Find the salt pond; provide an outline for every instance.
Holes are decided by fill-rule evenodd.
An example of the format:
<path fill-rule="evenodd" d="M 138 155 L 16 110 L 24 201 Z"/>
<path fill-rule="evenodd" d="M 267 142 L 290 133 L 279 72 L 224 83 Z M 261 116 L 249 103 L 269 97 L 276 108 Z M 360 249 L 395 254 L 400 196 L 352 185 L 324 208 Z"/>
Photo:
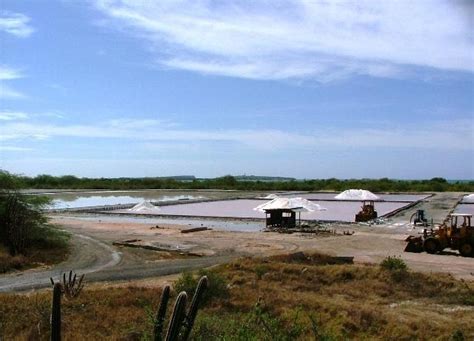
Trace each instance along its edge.
<path fill-rule="evenodd" d="M 146 201 L 159 202 L 187 200 L 214 199 L 232 198 L 243 194 L 235 191 L 195 190 L 197 191 L 189 190 L 185 191 L 179 190 L 171 190 L 154 189 L 150 190 L 106 191 L 59 192 L 39 193 L 47 196 L 53 200 L 51 208 L 55 209 L 74 208 L 126 204 L 134 204 Z M 250 196 L 258 194 L 249 193 Z"/>
<path fill-rule="evenodd" d="M 253 209 L 264 201 L 260 200 L 250 199 L 240 199 L 238 200 L 227 200 L 207 202 L 181 204 L 162 206 L 158 212 L 159 215 L 198 217 L 237 218 L 247 218 L 260 219 L 265 218 L 265 213 Z M 306 212 L 301 213 L 301 219 L 306 220 L 317 220 L 338 221 L 353 222 L 355 215 L 361 208 L 361 202 L 313 201 L 328 210 L 324 211 Z M 382 202 L 374 204 L 379 216 L 384 215 L 407 205 L 406 203 L 394 202 Z M 127 210 L 119 210 L 116 212 L 127 213 Z"/>
<path fill-rule="evenodd" d="M 474 204 L 460 204 L 458 205 L 457 205 L 454 212 L 457 213 L 471 214 L 474 215 Z"/>
<path fill-rule="evenodd" d="M 195 199 L 227 199 L 244 195 L 252 196 L 251 193 L 234 192 L 178 191 L 132 191 L 97 193 L 86 193 L 60 194 L 52 196 L 54 200 L 52 207 L 56 209 L 125 204 L 132 204 L 147 201 L 159 202 L 174 201 L 182 201 L 182 203 L 164 206 L 160 206 L 159 211 L 153 213 L 165 216 L 199 217 L 206 218 L 247 218 L 260 219 L 265 218 L 265 213 L 253 210 L 255 207 L 266 201 L 262 199 L 239 199 L 192 203 L 185 201 Z M 361 208 L 361 202 L 353 201 L 335 201 L 334 196 L 338 193 L 285 193 L 284 196 L 299 196 L 311 200 L 327 209 L 326 211 L 308 212 L 301 213 L 301 219 L 308 220 L 341 221 L 353 222 L 355 215 Z M 430 195 L 424 194 L 409 195 L 403 194 L 380 194 L 380 198 L 385 201 L 376 202 L 375 206 L 379 216 L 383 216 L 408 204 L 425 198 Z M 124 210 L 116 210 L 117 213 L 137 213 Z M 251 226 L 250 230 L 256 228 Z M 247 230 L 241 228 L 237 230 Z"/>
<path fill-rule="evenodd" d="M 56 209 L 73 208 L 98 206 L 139 203 L 148 200 L 157 202 L 176 201 L 181 200 L 202 199 L 206 198 L 202 196 L 185 195 L 157 196 L 152 198 L 138 195 L 93 195 L 89 196 L 78 196 L 70 198 L 53 199 L 52 208 Z"/>
<path fill-rule="evenodd" d="M 222 191 L 168 191 L 158 190 L 142 191 L 102 191 L 75 193 L 66 193 L 50 194 L 49 196 L 53 201 L 51 208 L 57 209 L 86 207 L 112 205 L 125 204 L 134 204 L 145 201 L 160 202 L 186 200 L 213 199 L 222 199 L 242 196 L 242 192 L 230 191 L 226 192 Z M 430 196 L 426 194 L 378 194 L 382 201 L 397 202 L 414 202 Z M 295 193 L 289 192 L 280 194 L 280 196 L 293 197 L 302 197 L 311 200 L 334 200 L 334 196 L 338 193 Z M 251 196 L 251 193 L 245 193 L 245 196 Z"/>

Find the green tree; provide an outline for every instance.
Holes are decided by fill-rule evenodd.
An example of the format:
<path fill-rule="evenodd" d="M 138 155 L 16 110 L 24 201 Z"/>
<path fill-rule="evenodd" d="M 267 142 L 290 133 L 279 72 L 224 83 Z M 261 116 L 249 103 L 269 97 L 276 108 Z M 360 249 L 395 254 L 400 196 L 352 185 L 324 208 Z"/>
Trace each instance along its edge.
<path fill-rule="evenodd" d="M 42 210 L 49 202 L 48 198 L 36 196 L 29 196 L 19 193 L 18 188 L 20 183 L 17 177 L 4 171 L 0 171 L 0 242 L 6 246 L 12 256 L 25 253 L 33 241 L 37 238 L 41 236 L 42 231 L 46 226 L 47 220 Z"/>

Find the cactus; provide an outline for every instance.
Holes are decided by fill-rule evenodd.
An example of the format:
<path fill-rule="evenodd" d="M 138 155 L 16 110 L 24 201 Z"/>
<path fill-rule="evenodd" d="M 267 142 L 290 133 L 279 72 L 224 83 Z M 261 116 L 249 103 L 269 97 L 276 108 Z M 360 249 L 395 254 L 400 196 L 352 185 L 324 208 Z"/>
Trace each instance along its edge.
<path fill-rule="evenodd" d="M 178 296 L 176 300 L 172 315 L 169 324 L 168 329 L 165 340 L 168 341 L 174 341 L 178 339 L 186 314 L 187 293 L 183 291 Z"/>
<path fill-rule="evenodd" d="M 188 312 L 186 316 L 185 323 L 185 328 L 183 336 L 183 340 L 187 340 L 192 330 L 199 306 L 201 302 L 205 291 L 208 287 L 209 282 L 207 276 L 203 276 L 199 281 L 198 285 L 195 292 Z"/>
<path fill-rule="evenodd" d="M 59 281 L 55 283 L 51 277 L 50 280 L 53 287 L 53 298 L 52 302 L 51 323 L 51 341 L 61 341 L 61 295 L 63 294 L 69 299 L 71 299 L 78 296 L 82 289 L 84 285 L 83 283 L 84 275 L 80 276 L 79 281 L 77 281 L 77 275 L 70 271 L 69 273 L 68 280 L 66 280 L 66 273 L 63 273 L 63 283 Z"/>
<path fill-rule="evenodd" d="M 83 285 L 84 274 L 80 276 L 78 282 L 77 279 L 77 274 L 73 275 L 73 271 L 71 270 L 68 275 L 68 279 L 66 281 L 66 273 L 63 273 L 63 282 L 62 284 L 59 280 L 58 283 L 61 287 L 61 291 L 64 295 L 65 293 L 66 298 L 71 299 L 76 297 L 79 295 L 83 288 L 84 284 Z M 55 285 L 54 279 L 50 278 L 50 280 L 53 286 Z"/>
<path fill-rule="evenodd" d="M 175 303 L 168 327 L 165 339 L 166 341 L 187 340 L 191 333 L 197 313 L 205 291 L 207 289 L 209 281 L 207 277 L 203 276 L 200 280 L 197 287 L 188 311 L 186 313 L 187 293 L 183 291 L 178 296 Z M 170 289 L 167 285 L 163 290 L 159 306 L 155 320 L 154 329 L 154 341 L 161 341 L 164 322 L 166 312 L 166 308 L 169 298 Z"/>
<path fill-rule="evenodd" d="M 154 340 L 157 341 L 161 341 L 162 339 L 162 334 L 165 317 L 165 316 L 170 295 L 170 286 L 165 286 L 165 287 L 162 292 L 160 303 L 157 314 L 155 319 L 154 328 Z"/>
<path fill-rule="evenodd" d="M 54 284 L 53 293 L 52 307 L 51 320 L 51 341 L 61 341 L 61 298 L 62 290 L 61 285 L 58 281 L 58 283 Z"/>

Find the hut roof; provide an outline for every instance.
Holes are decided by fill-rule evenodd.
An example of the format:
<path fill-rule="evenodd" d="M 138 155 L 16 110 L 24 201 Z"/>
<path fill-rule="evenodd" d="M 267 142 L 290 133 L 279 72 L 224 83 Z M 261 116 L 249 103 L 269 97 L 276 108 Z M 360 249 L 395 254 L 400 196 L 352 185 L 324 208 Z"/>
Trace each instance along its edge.
<path fill-rule="evenodd" d="M 309 200 L 302 198 L 298 197 L 296 198 L 276 198 L 270 201 L 260 205 L 254 208 L 254 210 L 262 211 L 273 210 L 291 210 L 295 212 L 311 212 L 316 211 L 327 210 L 319 205 L 309 201 Z"/>
<path fill-rule="evenodd" d="M 351 189 L 344 191 L 339 194 L 335 197 L 335 199 L 342 200 L 362 200 L 360 201 L 369 200 L 379 200 L 380 198 L 376 195 L 369 191 L 361 189 Z"/>

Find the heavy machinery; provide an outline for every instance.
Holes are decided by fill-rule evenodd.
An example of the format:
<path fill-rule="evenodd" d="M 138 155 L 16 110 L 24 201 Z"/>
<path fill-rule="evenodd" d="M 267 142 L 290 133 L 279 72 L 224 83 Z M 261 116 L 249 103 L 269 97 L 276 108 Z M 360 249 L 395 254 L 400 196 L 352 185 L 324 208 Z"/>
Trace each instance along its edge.
<path fill-rule="evenodd" d="M 361 210 L 356 214 L 355 219 L 356 222 L 364 222 L 377 218 L 377 211 L 375 211 L 374 202 L 374 201 L 369 200 L 371 201 L 363 201 L 363 204 Z"/>
<path fill-rule="evenodd" d="M 413 213 L 412 216 L 410 218 L 410 223 L 412 223 L 415 227 L 417 224 L 421 224 L 426 227 L 428 224 L 428 220 L 425 216 L 425 214 L 424 210 L 420 209 Z"/>
<path fill-rule="evenodd" d="M 422 235 L 423 236 L 409 236 L 406 240 L 408 243 L 405 249 L 406 252 L 420 252 L 424 251 L 431 254 L 435 254 L 447 248 L 454 250 L 458 250 L 463 257 L 474 257 L 474 228 L 471 223 L 472 214 L 452 213 L 448 218 L 446 222 L 437 229 L 424 229 Z"/>

